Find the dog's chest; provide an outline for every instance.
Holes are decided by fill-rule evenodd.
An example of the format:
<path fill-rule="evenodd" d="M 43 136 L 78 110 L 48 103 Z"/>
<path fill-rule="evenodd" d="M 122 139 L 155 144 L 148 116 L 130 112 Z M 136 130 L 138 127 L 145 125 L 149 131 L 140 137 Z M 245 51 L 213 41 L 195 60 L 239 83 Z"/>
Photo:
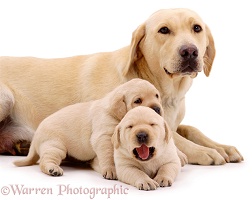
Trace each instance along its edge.
<path fill-rule="evenodd" d="M 162 101 L 163 101 L 164 117 L 167 122 L 172 130 L 176 130 L 178 125 L 180 124 L 184 116 L 184 107 L 185 109 L 184 102 L 184 98 L 180 98 L 182 99 L 167 97 L 169 98 L 163 98 Z"/>
<path fill-rule="evenodd" d="M 185 111 L 185 96 L 187 92 L 191 86 L 193 80 L 187 77 L 188 78 L 184 78 L 177 82 L 172 84 L 167 84 L 165 88 L 166 89 L 162 91 L 161 99 L 162 97 L 162 104 L 164 111 L 164 117 L 167 122 L 171 128 L 172 130 L 176 131 L 177 128 L 179 124 L 180 124 L 184 117 Z"/>

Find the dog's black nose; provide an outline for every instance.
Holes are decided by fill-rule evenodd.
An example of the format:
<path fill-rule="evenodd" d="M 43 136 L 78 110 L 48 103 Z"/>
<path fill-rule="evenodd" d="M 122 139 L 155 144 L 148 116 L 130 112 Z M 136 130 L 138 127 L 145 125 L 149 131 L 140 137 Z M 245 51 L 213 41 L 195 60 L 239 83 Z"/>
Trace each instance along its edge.
<path fill-rule="evenodd" d="M 161 108 L 157 106 L 153 106 L 152 108 L 157 114 L 161 115 Z"/>
<path fill-rule="evenodd" d="M 196 46 L 194 45 L 184 45 L 179 49 L 179 53 L 181 57 L 185 60 L 193 60 L 197 58 L 198 56 L 198 50 Z"/>
<path fill-rule="evenodd" d="M 136 136 L 139 143 L 145 143 L 146 142 L 148 138 L 148 134 L 145 132 L 139 132 Z"/>

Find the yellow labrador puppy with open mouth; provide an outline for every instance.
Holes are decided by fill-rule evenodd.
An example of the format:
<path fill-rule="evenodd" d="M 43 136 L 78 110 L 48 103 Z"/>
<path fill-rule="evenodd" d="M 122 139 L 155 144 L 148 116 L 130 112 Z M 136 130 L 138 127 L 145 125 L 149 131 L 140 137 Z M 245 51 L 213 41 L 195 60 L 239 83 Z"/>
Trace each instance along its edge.
<path fill-rule="evenodd" d="M 128 110 L 140 105 L 149 107 L 160 115 L 163 115 L 160 96 L 158 91 L 152 84 L 145 80 L 139 79 L 134 79 L 121 85 L 116 88 L 101 99 L 84 103 L 80 103 L 68 106 L 51 115 L 42 121 L 35 133 L 28 156 L 22 160 L 13 163 L 17 166 L 23 166 L 35 164 L 40 159 L 40 165 L 41 171 L 49 175 L 56 176 L 61 176 L 64 170 L 59 166 L 64 158 L 68 155 L 82 161 L 88 161 L 97 157 L 98 163 L 93 161 L 93 168 L 98 169 L 95 164 L 99 165 L 99 171 L 106 179 L 116 179 L 116 175 L 113 156 L 113 146 L 111 140 L 115 128 Z"/>
<path fill-rule="evenodd" d="M 129 184 L 143 190 L 153 190 L 160 186 L 162 187 L 171 186 L 181 169 L 180 160 L 177 154 L 176 148 L 172 138 L 172 132 L 162 116 L 159 115 L 151 109 L 147 107 L 139 106 L 129 111 L 117 126 L 112 139 L 114 146 L 114 158 L 118 180 Z"/>

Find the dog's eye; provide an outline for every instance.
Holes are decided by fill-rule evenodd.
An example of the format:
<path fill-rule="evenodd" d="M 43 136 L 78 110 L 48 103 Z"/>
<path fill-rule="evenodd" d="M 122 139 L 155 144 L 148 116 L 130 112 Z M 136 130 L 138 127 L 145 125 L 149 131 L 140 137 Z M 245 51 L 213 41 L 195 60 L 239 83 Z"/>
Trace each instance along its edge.
<path fill-rule="evenodd" d="M 202 31 L 202 27 L 199 25 L 194 25 L 193 29 L 195 33 L 196 31 L 197 33 Z"/>
<path fill-rule="evenodd" d="M 156 98 L 159 98 L 159 96 L 160 95 L 156 94 Z"/>
<path fill-rule="evenodd" d="M 135 100 L 134 103 L 137 104 L 141 104 L 142 102 L 143 101 L 139 98 Z"/>
<path fill-rule="evenodd" d="M 134 126 L 130 125 L 126 128 L 130 129 Z"/>
<path fill-rule="evenodd" d="M 162 34 L 170 34 L 170 31 L 168 27 L 163 27 L 161 28 L 160 28 L 158 32 Z"/>

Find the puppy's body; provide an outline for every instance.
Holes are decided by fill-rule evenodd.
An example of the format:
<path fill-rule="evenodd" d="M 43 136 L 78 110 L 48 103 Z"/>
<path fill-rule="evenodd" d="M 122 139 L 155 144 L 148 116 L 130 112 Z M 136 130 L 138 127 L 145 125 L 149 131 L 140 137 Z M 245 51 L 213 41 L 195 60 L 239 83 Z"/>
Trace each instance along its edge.
<path fill-rule="evenodd" d="M 31 141 L 34 131 L 43 119 L 61 108 L 70 104 L 97 99 L 101 98 L 117 86 L 133 78 L 140 78 L 148 80 L 160 91 L 165 118 L 173 131 L 175 143 L 179 149 L 187 155 L 189 163 L 194 163 L 206 165 L 213 164 L 223 164 L 227 162 L 239 162 L 244 159 L 235 147 L 219 144 L 206 137 L 198 130 L 189 126 L 179 126 L 185 114 L 185 96 L 198 72 L 203 71 L 208 76 L 210 72 L 215 55 L 214 41 L 209 28 L 195 12 L 185 9 L 170 9 L 159 11 L 155 13 L 134 31 L 130 45 L 114 52 L 102 53 L 58 59 L 20 58 L 4 57 L 0 59 L 0 152 L 8 152 L 15 154 L 13 147 L 16 142 L 24 140 Z M 13 123 L 5 123 L 11 121 Z"/>
<path fill-rule="evenodd" d="M 112 140 L 114 144 L 114 157 L 117 176 L 120 181 L 133 185 L 139 189 L 147 190 L 156 189 L 157 186 L 165 187 L 166 186 L 171 186 L 179 172 L 181 168 L 179 158 L 176 151 L 176 147 L 171 136 L 172 132 L 162 117 L 158 115 L 150 109 L 146 107 L 140 106 L 129 111 L 118 125 L 113 136 Z"/>
<path fill-rule="evenodd" d="M 35 133 L 29 153 L 26 159 L 14 162 L 18 166 L 30 165 L 36 163 L 40 157 L 40 166 L 42 171 L 47 174 L 55 176 L 63 175 L 63 171 L 59 166 L 62 160 L 68 155 L 79 160 L 84 161 L 93 160 L 97 155 L 98 163 L 94 161 L 93 168 L 98 169 L 95 164 L 99 165 L 99 171 L 106 179 L 115 179 L 116 175 L 114 167 L 113 154 L 113 148 L 111 142 L 111 137 L 114 131 L 114 129 L 126 112 L 132 108 L 139 105 L 149 106 L 157 112 L 162 115 L 161 100 L 159 96 L 159 93 L 155 87 L 147 81 L 140 79 L 132 79 L 132 80 L 119 86 L 102 98 L 98 100 L 83 103 L 79 103 L 65 107 L 51 115 L 42 121 Z M 141 103 L 138 103 L 139 99 L 141 99 Z"/>
<path fill-rule="evenodd" d="M 36 131 L 27 158 L 14 162 L 18 166 L 31 165 L 36 163 L 40 157 L 40 167 L 43 172 L 50 175 L 58 176 L 63 174 L 63 171 L 59 166 L 62 160 L 66 158 L 66 154 L 78 160 L 84 161 L 88 161 L 96 157 L 96 153 L 94 151 L 90 142 L 90 139 L 92 131 L 90 111 L 91 103 L 80 103 L 68 106 L 58 111 L 51 115 L 41 122 L 41 124 Z"/>

